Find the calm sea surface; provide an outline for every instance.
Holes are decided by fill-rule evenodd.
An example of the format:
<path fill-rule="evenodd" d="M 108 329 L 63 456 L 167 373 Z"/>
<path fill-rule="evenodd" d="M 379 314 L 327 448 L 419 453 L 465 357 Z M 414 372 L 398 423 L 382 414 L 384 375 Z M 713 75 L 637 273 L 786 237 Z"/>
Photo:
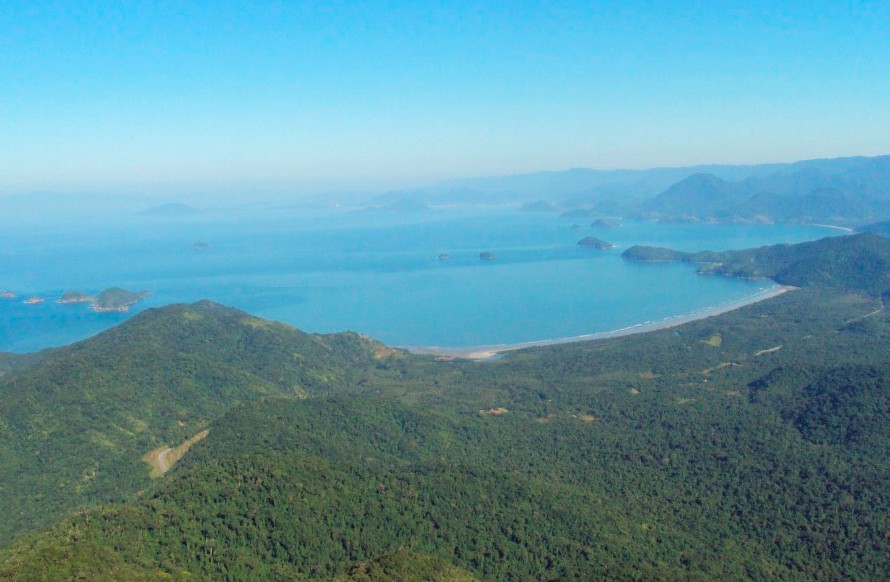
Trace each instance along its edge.
<path fill-rule="evenodd" d="M 823 227 L 779 225 L 665 225 L 628 221 L 611 230 L 570 229 L 572 222 L 550 214 L 529 214 L 511 210 L 441 210 L 409 215 L 279 209 L 273 212 L 206 213 L 194 218 L 134 217 L 112 223 L 4 227 L 0 235 L 0 289 L 16 292 L 18 299 L 0 299 L 0 351 L 29 352 L 89 337 L 149 307 L 209 299 L 313 332 L 358 331 L 393 345 L 457 347 L 525 342 L 607 331 L 687 313 L 735 301 L 770 287 L 771 283 L 696 276 L 692 266 L 677 264 L 637 264 L 620 259 L 621 250 L 638 243 L 687 250 L 723 250 L 811 240 L 838 233 Z M 95 314 L 82 305 L 62 305 L 54 302 L 66 290 L 100 291 L 112 286 L 153 292 L 127 314 Z M 611 251 L 580 250 L 575 242 L 590 234 L 618 245 Z M 21 300 L 33 294 L 47 298 L 44 304 L 26 306 Z M 483 250 L 496 254 L 495 261 L 480 261 Z M 194 251 L 194 242 L 208 242 L 208 251 Z M 436 260 L 439 253 L 449 253 L 451 260 Z"/>

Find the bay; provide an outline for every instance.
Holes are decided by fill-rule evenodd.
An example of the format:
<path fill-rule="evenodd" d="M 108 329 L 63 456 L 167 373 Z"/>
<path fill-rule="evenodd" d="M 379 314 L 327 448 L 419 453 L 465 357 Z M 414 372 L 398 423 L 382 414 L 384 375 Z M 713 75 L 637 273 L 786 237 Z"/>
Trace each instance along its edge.
<path fill-rule="evenodd" d="M 521 343 L 602 332 L 669 318 L 738 301 L 773 287 L 772 282 L 696 276 L 691 265 L 632 263 L 620 258 L 622 250 L 637 243 L 686 250 L 727 250 L 818 239 L 839 232 L 819 226 L 678 224 L 669 225 L 626 220 L 615 230 L 571 229 L 571 222 L 551 214 L 521 213 L 514 209 L 444 209 L 408 214 L 279 208 L 270 210 L 210 211 L 192 217 L 170 218 L 127 216 L 88 223 L 8 224 L 0 235 L 0 290 L 10 289 L 18 299 L 0 299 L 0 351 L 29 352 L 87 338 L 149 307 L 209 299 L 312 332 L 357 331 L 393 345 L 459 347 Z M 95 313 L 80 305 L 54 303 L 65 290 L 82 290 L 95 293 L 112 286 L 153 292 L 128 313 Z M 615 250 L 599 251 L 578 248 L 575 242 L 590 234 L 616 244 Z M 24 305 L 21 299 L 32 294 L 47 298 L 44 304 Z M 497 255 L 494 261 L 479 260 L 483 251 Z M 207 242 L 209 249 L 196 252 L 194 242 Z M 445 252 L 450 260 L 436 259 Z"/>

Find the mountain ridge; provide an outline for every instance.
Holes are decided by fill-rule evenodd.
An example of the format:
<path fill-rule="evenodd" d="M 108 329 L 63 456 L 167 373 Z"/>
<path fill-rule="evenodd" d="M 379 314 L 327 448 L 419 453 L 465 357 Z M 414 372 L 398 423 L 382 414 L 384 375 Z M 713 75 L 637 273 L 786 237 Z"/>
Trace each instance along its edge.
<path fill-rule="evenodd" d="M 538 201 L 560 204 L 564 210 L 595 208 L 600 205 L 623 208 L 627 214 L 640 210 L 639 206 L 693 175 L 708 174 L 735 185 L 750 197 L 756 194 L 774 195 L 780 193 L 802 196 L 815 189 L 828 187 L 859 190 L 869 197 L 885 198 L 889 196 L 890 155 L 809 159 L 784 163 L 744 164 L 736 165 L 706 164 L 689 166 L 604 170 L 585 168 L 533 172 L 513 175 L 455 179 L 424 187 L 383 193 L 374 198 L 375 204 L 390 204 L 403 200 L 432 205 L 471 203 L 532 203 Z"/>

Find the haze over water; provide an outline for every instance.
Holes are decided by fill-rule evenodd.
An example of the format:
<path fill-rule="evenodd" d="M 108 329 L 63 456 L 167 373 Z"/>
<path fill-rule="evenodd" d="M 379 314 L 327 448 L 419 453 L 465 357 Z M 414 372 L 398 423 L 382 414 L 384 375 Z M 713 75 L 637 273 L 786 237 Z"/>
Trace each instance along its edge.
<path fill-rule="evenodd" d="M 783 242 L 801 242 L 837 233 L 823 227 L 786 225 L 671 225 L 626 221 L 617 229 L 593 231 L 585 220 L 580 230 L 570 230 L 572 222 L 550 214 L 521 213 L 513 209 L 481 210 L 455 209 L 406 214 L 280 209 L 245 213 L 212 213 L 180 218 L 133 217 L 99 225 L 7 228 L 0 235 L 0 290 L 13 290 L 19 299 L 0 299 L 0 351 L 26 352 L 61 345 L 93 335 L 149 307 L 209 299 L 312 332 L 358 331 L 392 345 L 460 347 L 518 343 L 602 332 L 688 313 L 738 300 L 773 286 L 772 282 L 696 276 L 691 265 L 631 263 L 620 258 L 621 250 L 638 243 L 688 250 L 741 249 Z M 61 305 L 54 302 L 67 289 L 97 293 L 112 285 L 153 294 L 127 314 L 95 314 L 82 305 Z M 615 250 L 599 251 L 577 248 L 576 241 L 590 234 L 618 245 Z M 31 294 L 47 298 L 42 305 L 23 305 L 22 300 Z M 495 261 L 480 261 L 483 250 L 496 254 Z M 193 250 L 194 242 L 209 243 L 207 251 Z M 439 253 L 447 253 L 451 260 L 437 260 Z"/>

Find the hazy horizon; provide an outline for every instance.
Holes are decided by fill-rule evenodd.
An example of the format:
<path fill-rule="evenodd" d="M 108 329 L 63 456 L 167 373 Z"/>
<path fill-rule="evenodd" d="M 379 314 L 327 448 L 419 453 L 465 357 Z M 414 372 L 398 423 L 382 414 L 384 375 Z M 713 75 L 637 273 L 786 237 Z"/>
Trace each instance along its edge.
<path fill-rule="evenodd" d="M 379 191 L 417 187 L 454 179 L 576 168 L 615 169 L 788 162 L 805 159 L 879 155 L 890 151 L 890 14 L 874 1 L 844 7 L 825 1 L 783 5 L 758 1 L 739 8 L 700 7 L 697 3 L 512 3 L 509 7 L 458 2 L 433 7 L 305 3 L 169 2 L 138 6 L 86 6 L 33 2 L 7 2 L 0 22 L 5 34 L 0 49 L 4 115 L 0 123 L 0 194 L 42 191 L 166 194 L 195 190 L 306 194 Z"/>
<path fill-rule="evenodd" d="M 432 191 L 456 184 L 494 180 L 551 175 L 580 171 L 603 172 L 653 172 L 676 169 L 706 169 L 715 167 L 738 168 L 779 165 L 790 165 L 802 162 L 854 158 L 878 158 L 890 156 L 887 152 L 869 156 L 861 155 L 730 164 L 714 163 L 668 166 L 604 168 L 590 167 L 578 167 L 554 169 L 548 168 L 508 174 L 492 174 L 469 176 L 456 176 L 443 180 L 428 182 L 416 182 L 406 181 L 376 185 L 372 183 L 362 183 L 353 187 L 295 187 L 292 183 L 263 181 L 248 183 L 240 181 L 225 182 L 131 185 L 92 191 L 59 188 L 12 191 L 0 191 L 0 199 L 44 195 L 48 196 L 105 198 L 120 197 L 160 203 L 190 201 L 250 202 L 301 201 L 306 203 L 339 202 L 350 200 L 366 202 L 381 194 Z"/>

